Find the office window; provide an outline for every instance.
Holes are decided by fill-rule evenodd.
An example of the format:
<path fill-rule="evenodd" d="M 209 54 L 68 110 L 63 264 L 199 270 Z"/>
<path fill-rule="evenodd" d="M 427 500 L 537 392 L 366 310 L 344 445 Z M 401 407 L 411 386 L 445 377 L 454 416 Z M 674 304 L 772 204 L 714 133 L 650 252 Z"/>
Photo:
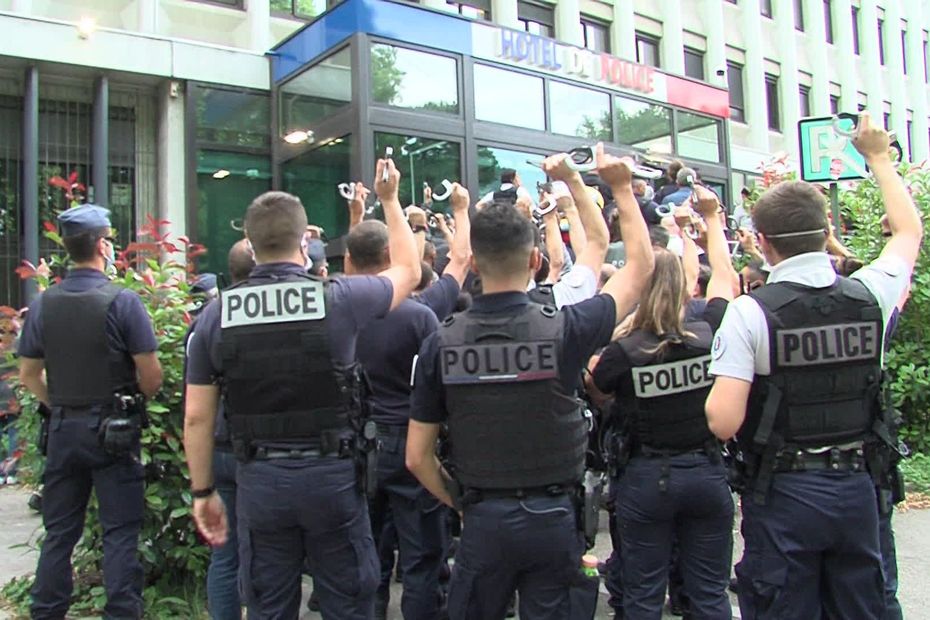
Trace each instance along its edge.
<path fill-rule="evenodd" d="M 727 62 L 727 80 L 729 95 L 730 119 L 739 122 L 745 122 L 745 110 L 743 80 L 743 65 Z"/>
<path fill-rule="evenodd" d="M 475 115 L 477 120 L 499 123 L 540 130 L 545 130 L 545 105 L 543 79 L 524 74 L 475 63 L 474 71 Z M 501 105 L 500 93 L 508 93 L 508 105 Z"/>
<path fill-rule="evenodd" d="M 327 9 L 327 4 L 325 0 L 270 0 L 270 8 L 272 13 L 283 14 L 303 19 L 310 19 L 318 15 Z"/>
<path fill-rule="evenodd" d="M 925 82 L 930 83 L 930 50 L 928 50 L 928 37 L 926 32 L 924 32 L 924 38 L 922 50 L 923 62 L 924 68 Z"/>
<path fill-rule="evenodd" d="M 643 33 L 636 32 L 636 42 L 637 62 L 641 64 L 660 67 L 659 39 Z"/>
<path fill-rule="evenodd" d="M 859 8 L 855 6 L 851 7 L 852 29 L 852 36 L 854 53 L 858 55 L 860 52 L 860 31 Z"/>
<path fill-rule="evenodd" d="M 765 74 L 765 86 L 768 121 L 768 126 L 770 130 L 781 131 L 778 94 L 778 77 L 773 75 Z"/>
<path fill-rule="evenodd" d="M 692 48 L 684 47 L 684 61 L 685 75 L 689 77 L 701 80 L 705 80 L 704 60 L 704 52 Z"/>
<path fill-rule="evenodd" d="M 880 64 L 883 65 L 885 64 L 885 58 L 884 25 L 884 20 L 880 19 L 877 21 L 878 33 L 878 40 L 879 56 Z"/>
<path fill-rule="evenodd" d="M 907 56 L 907 35 L 906 24 L 901 31 L 902 62 L 903 73 L 906 75 L 908 73 Z"/>
<path fill-rule="evenodd" d="M 304 131 L 315 126 L 322 120 L 340 111 L 350 104 L 352 99 L 352 83 L 351 50 L 347 46 L 286 82 L 280 89 L 278 97 L 278 118 L 280 135 L 284 136 L 294 131 Z"/>
<path fill-rule="evenodd" d="M 551 80 L 549 86 L 550 95 L 551 125 L 550 129 L 554 133 L 608 141 L 612 139 L 612 130 L 610 108 L 610 98 L 608 94 Z"/>
<path fill-rule="evenodd" d="M 771 0 L 760 0 L 760 11 L 763 16 L 771 18 L 773 17 L 773 8 Z"/>
<path fill-rule="evenodd" d="M 666 107 L 618 96 L 614 98 L 614 111 L 619 143 L 657 153 L 668 154 L 673 153 L 672 142 L 671 110 Z"/>
<path fill-rule="evenodd" d="M 532 34 L 548 37 L 554 37 L 554 12 L 552 7 L 520 0 L 517 4 L 518 8 L 518 20 L 521 24 L 524 30 Z"/>
<path fill-rule="evenodd" d="M 392 106 L 456 114 L 459 110 L 456 61 L 452 58 L 383 44 L 372 44 L 371 49 L 371 84 L 373 101 Z"/>
<path fill-rule="evenodd" d="M 676 151 L 679 156 L 690 159 L 698 159 L 706 161 L 720 161 L 720 144 L 719 139 L 720 121 L 706 116 L 682 111 L 675 111 L 677 122 Z"/>
<path fill-rule="evenodd" d="M 803 85 L 799 87 L 799 111 L 801 117 L 807 117 L 811 115 L 810 88 Z"/>
<path fill-rule="evenodd" d="M 886 130 L 890 129 L 891 125 L 891 113 L 889 112 L 884 112 L 883 115 L 883 125 Z"/>
<path fill-rule="evenodd" d="M 906 128 L 908 147 L 908 161 L 914 161 L 913 140 L 913 121 L 909 119 L 906 123 Z"/>
<path fill-rule="evenodd" d="M 584 47 L 592 51 L 610 53 L 609 40 L 609 25 L 601 22 L 587 19 L 581 19 Z"/>
<path fill-rule="evenodd" d="M 830 95 L 829 99 L 830 105 L 831 114 L 835 114 L 839 113 L 840 109 L 840 97 L 836 95 Z"/>
<path fill-rule="evenodd" d="M 824 15 L 825 33 L 826 41 L 831 44 L 834 43 L 834 33 L 832 15 L 832 6 L 830 0 L 824 0 L 823 7 Z"/>
<path fill-rule="evenodd" d="M 805 30 L 804 19 L 804 9 L 803 11 L 804 4 L 804 0 L 794 0 L 794 20 L 796 29 L 803 32 Z"/>
<path fill-rule="evenodd" d="M 491 20 L 491 11 L 490 0 L 470 0 L 467 2 L 459 2 L 447 0 L 446 5 L 460 15 L 472 19 Z"/>

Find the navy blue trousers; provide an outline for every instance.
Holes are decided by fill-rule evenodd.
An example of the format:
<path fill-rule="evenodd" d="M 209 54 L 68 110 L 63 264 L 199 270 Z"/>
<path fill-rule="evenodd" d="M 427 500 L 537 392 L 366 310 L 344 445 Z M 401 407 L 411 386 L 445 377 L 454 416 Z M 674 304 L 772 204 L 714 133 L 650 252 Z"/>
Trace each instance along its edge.
<path fill-rule="evenodd" d="M 236 510 L 236 498 L 237 494 L 236 477 L 237 462 L 234 455 L 229 451 L 215 450 L 213 464 L 215 486 L 226 507 L 229 530 L 227 541 L 223 546 L 213 548 L 207 575 L 207 591 L 209 611 L 211 620 L 241 620 L 241 606 L 238 575 L 239 562 Z"/>
<path fill-rule="evenodd" d="M 895 540 L 892 522 L 893 509 L 886 514 L 879 514 L 879 524 L 880 546 L 883 566 L 884 584 L 884 594 L 886 606 L 884 620 L 903 620 L 903 613 L 900 603 L 897 598 L 898 576 Z"/>
<path fill-rule="evenodd" d="M 519 592 L 519 617 L 529 620 L 564 620 L 570 617 L 570 588 L 579 575 L 583 541 L 577 529 L 574 505 L 566 494 L 558 497 L 536 497 L 524 499 L 488 499 L 465 507 L 462 534 L 455 560 L 449 591 L 448 610 L 450 620 L 502 620 L 505 616 L 507 604 L 514 590 Z"/>
<path fill-rule="evenodd" d="M 377 546 L 380 545 L 386 514 L 391 515 L 397 538 L 400 565 L 403 575 L 403 592 L 401 606 L 404 620 L 432 620 L 438 617 L 441 604 L 441 592 L 439 584 L 440 567 L 444 554 L 444 506 L 424 488 L 405 466 L 406 426 L 386 427 L 379 426 L 378 434 L 381 446 L 378 456 L 378 492 L 370 502 L 371 523 Z"/>
<path fill-rule="evenodd" d="M 134 619 L 142 616 L 143 569 L 138 554 L 138 540 L 144 513 L 144 470 L 136 455 L 115 460 L 101 448 L 98 438 L 99 416 L 67 410 L 63 414 L 57 410 L 51 419 L 43 490 L 42 513 L 46 536 L 43 542 L 32 592 L 31 616 L 37 619 L 63 619 L 69 607 L 73 586 L 71 555 L 83 532 L 86 507 L 92 488 L 99 504 L 99 518 L 103 533 L 103 571 L 107 601 L 104 611 L 104 618 Z"/>
<path fill-rule="evenodd" d="M 254 461 L 239 465 L 237 473 L 238 490 L 237 505 L 241 586 L 251 620 L 273 620 L 297 618 L 300 612 L 301 576 L 305 560 L 313 576 L 324 620 L 368 620 L 373 617 L 374 596 L 378 581 L 378 561 L 371 532 L 366 501 L 358 489 L 354 464 L 350 459 L 325 458 Z"/>
<path fill-rule="evenodd" d="M 702 452 L 663 458 L 634 457 L 627 465 L 618 488 L 617 501 L 620 526 L 624 617 L 634 619 L 660 619 L 664 606 L 673 542 L 678 537 L 680 570 L 684 583 L 684 591 L 690 602 L 690 617 L 697 619 L 720 619 L 732 616 L 727 592 L 732 554 L 732 524 L 734 508 L 723 465 L 712 461 Z M 663 460 L 668 463 L 667 490 L 660 490 Z"/>
<path fill-rule="evenodd" d="M 881 619 L 885 613 L 884 582 L 879 540 L 878 512 L 871 477 L 866 473 L 832 472 L 775 473 L 765 505 L 757 505 L 749 492 L 742 497 L 742 531 L 745 544 L 744 556 L 736 568 L 741 614 L 745 620 L 767 619 L 828 618 Z"/>

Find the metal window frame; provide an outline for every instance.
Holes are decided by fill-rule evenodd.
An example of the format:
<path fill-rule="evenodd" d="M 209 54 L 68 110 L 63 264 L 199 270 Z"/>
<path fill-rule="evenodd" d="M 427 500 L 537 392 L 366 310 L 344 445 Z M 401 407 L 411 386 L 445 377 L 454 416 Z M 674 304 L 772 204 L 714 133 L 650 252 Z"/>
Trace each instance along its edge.
<path fill-rule="evenodd" d="M 799 101 L 807 101 L 807 114 L 801 114 L 802 117 L 809 116 L 811 109 L 811 102 L 810 98 L 811 88 L 807 86 L 803 85 L 799 85 Z M 830 95 L 831 99 L 836 96 Z M 798 111 L 803 112 L 803 109 Z"/>
<path fill-rule="evenodd" d="M 783 131 L 781 119 L 781 104 L 779 96 L 778 81 L 778 76 L 766 73 L 764 79 L 766 90 L 767 126 L 770 131 L 774 131 L 780 133 Z M 775 109 L 775 114 L 773 115 L 773 106 Z M 773 100 L 775 105 L 772 106 Z"/>
<path fill-rule="evenodd" d="M 855 55 L 860 55 L 861 51 L 860 14 L 860 9 L 856 6 L 851 6 L 852 32 L 852 36 L 853 50 Z"/>
<path fill-rule="evenodd" d="M 234 10 L 245 11 L 245 0 L 233 0 L 229 1 L 219 0 L 189 0 L 195 2 Z"/>
<path fill-rule="evenodd" d="M 601 52 L 610 54 L 610 30 L 611 24 L 602 20 L 582 15 L 579 20 L 582 26 L 583 43 L 585 48 L 595 52 Z M 587 28 L 590 27 L 604 29 L 606 48 L 603 50 L 597 50 L 588 46 L 588 33 Z"/>
<path fill-rule="evenodd" d="M 835 40 L 832 5 L 832 0 L 823 0 L 825 32 L 825 39 L 828 44 L 834 44 Z"/>
<path fill-rule="evenodd" d="M 661 38 L 641 31 L 635 31 L 635 35 L 634 39 L 636 48 L 636 62 L 640 64 L 649 64 L 640 58 L 640 43 L 646 43 L 654 46 L 655 49 L 656 65 L 648 65 L 657 68 L 661 68 Z"/>
<path fill-rule="evenodd" d="M 773 16 L 774 14 L 772 0 L 760 0 L 760 5 L 759 9 L 762 16 L 770 19 L 774 19 Z"/>
<path fill-rule="evenodd" d="M 740 111 L 740 119 L 735 121 L 745 123 L 746 115 L 745 99 L 744 76 L 744 65 L 728 60 L 726 63 L 728 84 L 729 104 L 731 111 L 735 109 Z M 734 105 L 733 92 L 729 84 L 731 72 L 735 70 L 739 73 L 739 96 L 738 105 Z"/>
<path fill-rule="evenodd" d="M 886 66 L 885 43 L 885 20 L 879 17 L 877 20 L 878 44 L 879 60 L 880 66 Z"/>
<path fill-rule="evenodd" d="M 706 73 L 705 52 L 693 47 L 684 46 L 683 51 L 685 70 L 686 77 L 703 81 L 706 81 Z M 697 57 L 700 59 L 701 69 L 701 76 L 692 76 L 687 73 L 687 60 L 689 55 L 693 57 Z"/>

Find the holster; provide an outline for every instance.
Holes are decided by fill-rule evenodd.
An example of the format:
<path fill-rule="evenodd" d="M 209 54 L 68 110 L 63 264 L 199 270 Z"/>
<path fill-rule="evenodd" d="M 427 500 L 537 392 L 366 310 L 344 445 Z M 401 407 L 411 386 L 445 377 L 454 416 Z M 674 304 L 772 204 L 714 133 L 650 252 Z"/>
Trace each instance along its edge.
<path fill-rule="evenodd" d="M 40 420 L 36 441 L 36 445 L 39 451 L 42 456 L 47 456 L 50 426 L 51 409 L 43 403 L 39 403 L 37 410 Z"/>
<path fill-rule="evenodd" d="M 360 489 L 369 499 L 373 499 L 377 492 L 378 469 L 377 464 L 377 456 L 380 446 L 377 436 L 377 427 L 375 421 L 367 420 L 362 426 L 360 431 L 356 432 L 353 458 L 356 466 L 357 478 Z"/>
<path fill-rule="evenodd" d="M 585 479 L 583 487 L 583 496 L 581 504 L 580 526 L 584 535 L 587 549 L 594 548 L 599 525 L 599 513 L 607 478 L 605 473 L 588 471 L 585 475 Z"/>
<path fill-rule="evenodd" d="M 128 455 L 138 446 L 141 439 L 141 430 L 148 422 L 146 413 L 145 398 L 141 393 L 125 394 L 117 392 L 114 396 L 114 404 L 107 415 L 101 418 L 98 434 L 101 445 L 107 453 L 115 457 L 120 457 Z"/>

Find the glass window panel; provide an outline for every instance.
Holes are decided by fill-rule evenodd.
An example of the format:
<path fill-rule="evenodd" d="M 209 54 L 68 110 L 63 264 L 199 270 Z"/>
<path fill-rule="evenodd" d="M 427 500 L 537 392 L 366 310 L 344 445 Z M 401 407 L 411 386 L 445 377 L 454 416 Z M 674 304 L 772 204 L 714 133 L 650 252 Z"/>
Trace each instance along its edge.
<path fill-rule="evenodd" d="M 609 53 L 609 25 L 587 20 L 581 20 L 582 30 L 583 28 L 584 47 L 593 51 Z"/>
<path fill-rule="evenodd" d="M 743 71 L 743 66 L 727 62 L 727 79 L 729 95 L 730 117 L 732 121 L 745 122 L 745 110 L 742 75 Z"/>
<path fill-rule="evenodd" d="M 271 188 L 271 174 L 270 157 L 248 154 L 201 150 L 197 156 L 197 241 L 206 245 L 207 254 L 198 259 L 198 271 L 228 274 L 227 265 L 227 255 L 231 246 L 243 236 L 243 231 L 234 229 L 233 224 L 239 227 L 251 200 Z"/>
<path fill-rule="evenodd" d="M 539 130 L 545 130 L 545 117 L 543 87 L 543 79 L 484 65 L 476 64 L 474 68 L 476 119 Z M 506 105 L 502 105 L 501 93 L 507 93 Z"/>
<path fill-rule="evenodd" d="M 375 132 L 375 153 L 383 154 L 386 147 L 391 146 L 394 150 L 393 159 L 401 174 L 399 196 L 402 205 L 422 203 L 424 182 L 435 188 L 440 187 L 442 180 L 458 181 L 462 180 L 460 143 L 452 141 L 397 134 Z"/>
<path fill-rule="evenodd" d="M 636 33 L 636 39 L 637 61 L 638 63 L 655 67 L 660 67 L 659 39 L 640 33 Z"/>
<path fill-rule="evenodd" d="M 270 100 L 267 93 L 256 93 L 204 87 L 197 87 L 194 94 L 197 126 L 196 137 L 199 142 L 220 145 L 266 148 L 269 146 L 270 118 Z"/>
<path fill-rule="evenodd" d="M 490 192 L 496 191 L 500 185 L 501 170 L 508 168 L 515 170 L 520 179 L 520 184 L 528 190 L 534 197 L 537 192 L 537 183 L 542 183 L 546 181 L 546 175 L 539 167 L 529 164 L 528 161 L 541 161 L 543 156 L 539 154 L 511 150 L 486 146 L 478 146 L 478 164 L 479 198 L 483 197 Z"/>
<path fill-rule="evenodd" d="M 608 94 L 553 81 L 550 84 L 550 99 L 552 132 L 562 134 L 602 140 L 612 140 L 610 112 L 610 98 Z"/>
<path fill-rule="evenodd" d="M 347 47 L 306 70 L 281 88 L 279 99 L 280 134 L 283 136 L 295 130 L 306 130 L 311 128 L 322 119 L 331 115 L 350 104 L 352 93 L 351 49 Z"/>
<path fill-rule="evenodd" d="M 322 227 L 328 238 L 334 239 L 348 232 L 348 215 L 344 200 L 338 193 L 337 184 L 352 181 L 350 174 L 350 163 L 352 148 L 351 136 L 344 136 L 323 144 L 319 147 L 305 152 L 281 165 L 282 189 L 299 197 L 307 211 L 308 222 Z"/>
<path fill-rule="evenodd" d="M 671 116 L 670 109 L 659 105 L 656 105 L 616 96 L 614 104 L 619 143 L 659 154 L 672 154 L 672 141 Z"/>
<path fill-rule="evenodd" d="M 678 144 L 677 153 L 680 157 L 711 161 L 720 161 L 719 134 L 719 121 L 711 118 L 681 111 L 677 112 L 678 128 L 677 140 Z"/>
<path fill-rule="evenodd" d="M 371 51 L 372 97 L 375 102 L 401 107 L 450 113 L 458 113 L 457 67 L 455 59 L 388 45 L 374 44 Z"/>
<path fill-rule="evenodd" d="M 705 80 L 704 65 L 704 54 L 702 51 L 685 47 L 684 52 L 685 76 L 701 80 Z"/>

